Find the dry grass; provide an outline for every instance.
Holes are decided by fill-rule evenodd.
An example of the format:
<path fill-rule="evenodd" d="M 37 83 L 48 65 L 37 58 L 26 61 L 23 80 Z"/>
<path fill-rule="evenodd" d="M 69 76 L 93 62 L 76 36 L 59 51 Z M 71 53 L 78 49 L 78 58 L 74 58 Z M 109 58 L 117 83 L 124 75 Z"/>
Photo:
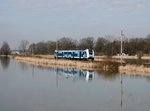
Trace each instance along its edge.
<path fill-rule="evenodd" d="M 69 60 L 59 59 L 55 59 L 57 60 L 53 59 L 45 58 L 44 56 L 44 58 L 37 56 L 39 57 L 35 56 L 37 57 L 21 57 L 17 56 L 16 59 L 18 62 L 23 62 L 36 65 L 38 66 L 51 67 L 66 67 L 71 68 L 84 69 L 88 70 L 89 69 L 91 70 L 98 67 L 95 67 L 96 64 L 94 62 L 88 61 L 83 61 L 85 62 L 81 61 Z"/>
<path fill-rule="evenodd" d="M 135 75 L 146 76 L 150 76 L 150 68 L 146 67 L 142 66 L 144 65 L 137 66 L 139 65 L 127 65 L 125 66 L 119 66 L 119 71 L 120 73 L 124 73 L 130 75 Z"/>
<path fill-rule="evenodd" d="M 20 56 L 16 56 L 15 59 L 19 62 L 23 62 L 36 65 L 38 66 L 49 67 L 57 67 L 68 68 L 72 68 L 86 70 L 111 70 L 109 71 L 117 73 L 117 70 L 119 73 L 123 73 L 131 75 L 149 76 L 150 76 L 150 68 L 146 67 L 145 67 L 142 65 L 130 65 L 126 64 L 125 66 L 119 66 L 119 63 L 116 62 L 120 59 L 114 58 L 109 58 L 105 56 L 101 57 L 98 57 L 97 55 L 95 62 L 87 61 L 72 60 L 58 59 L 56 60 L 52 57 L 54 56 L 45 55 L 47 56 L 39 55 L 37 56 L 32 56 L 28 57 Z"/>
<path fill-rule="evenodd" d="M 136 56 L 122 56 L 124 60 L 125 59 L 138 59 L 138 57 Z M 119 56 L 113 56 L 112 58 L 118 59 L 122 58 Z"/>

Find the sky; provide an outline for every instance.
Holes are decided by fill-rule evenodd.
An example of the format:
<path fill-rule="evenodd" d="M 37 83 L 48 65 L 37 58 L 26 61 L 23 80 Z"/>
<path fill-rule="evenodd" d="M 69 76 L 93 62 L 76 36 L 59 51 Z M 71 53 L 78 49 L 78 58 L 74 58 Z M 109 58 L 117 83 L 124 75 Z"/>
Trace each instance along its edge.
<path fill-rule="evenodd" d="M 133 37 L 146 37 L 150 32 L 150 0 L 0 0 L 0 46 L 2 45 L 3 41 L 7 41 L 13 49 L 17 49 L 21 40 L 27 40 L 31 43 L 35 43 L 41 41 L 54 40 L 54 41 L 62 37 L 70 37 L 74 39 L 78 40 L 84 37 L 92 37 L 96 38 L 99 37 L 103 37 L 107 35 L 110 35 L 115 37 L 119 37 L 121 29 L 123 30 L 125 35 L 130 38 Z"/>

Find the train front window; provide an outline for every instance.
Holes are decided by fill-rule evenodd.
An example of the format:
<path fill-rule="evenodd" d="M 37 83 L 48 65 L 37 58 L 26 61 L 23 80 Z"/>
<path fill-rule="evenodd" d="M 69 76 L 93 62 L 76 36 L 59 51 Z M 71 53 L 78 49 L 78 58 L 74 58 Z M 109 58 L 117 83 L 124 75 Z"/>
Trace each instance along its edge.
<path fill-rule="evenodd" d="M 91 50 L 89 50 L 89 54 L 92 55 L 93 53 L 93 51 Z"/>

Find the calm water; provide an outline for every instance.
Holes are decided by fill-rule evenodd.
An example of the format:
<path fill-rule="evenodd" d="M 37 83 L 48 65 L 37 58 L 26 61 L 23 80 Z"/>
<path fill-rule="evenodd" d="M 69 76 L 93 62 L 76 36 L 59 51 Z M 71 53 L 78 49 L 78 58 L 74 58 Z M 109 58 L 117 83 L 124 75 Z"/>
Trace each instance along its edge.
<path fill-rule="evenodd" d="M 81 71 L 73 69 L 49 68 L 36 67 L 36 66 L 20 63 L 19 63 L 12 59 L 0 59 L 0 111 L 150 111 L 150 78 L 142 77 L 135 77 L 127 76 L 123 75 L 122 78 L 123 84 L 120 83 L 120 78 L 119 74 L 106 74 L 99 72 L 85 71 Z"/>

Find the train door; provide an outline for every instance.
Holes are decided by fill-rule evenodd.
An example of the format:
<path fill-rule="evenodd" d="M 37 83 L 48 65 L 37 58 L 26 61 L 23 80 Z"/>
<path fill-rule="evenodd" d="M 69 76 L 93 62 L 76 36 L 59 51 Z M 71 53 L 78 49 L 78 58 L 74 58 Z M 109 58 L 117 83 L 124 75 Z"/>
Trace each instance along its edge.
<path fill-rule="evenodd" d="M 74 58 L 75 52 L 72 52 L 73 60 Z"/>
<path fill-rule="evenodd" d="M 80 60 L 82 56 L 82 52 L 80 50 L 79 55 Z"/>

